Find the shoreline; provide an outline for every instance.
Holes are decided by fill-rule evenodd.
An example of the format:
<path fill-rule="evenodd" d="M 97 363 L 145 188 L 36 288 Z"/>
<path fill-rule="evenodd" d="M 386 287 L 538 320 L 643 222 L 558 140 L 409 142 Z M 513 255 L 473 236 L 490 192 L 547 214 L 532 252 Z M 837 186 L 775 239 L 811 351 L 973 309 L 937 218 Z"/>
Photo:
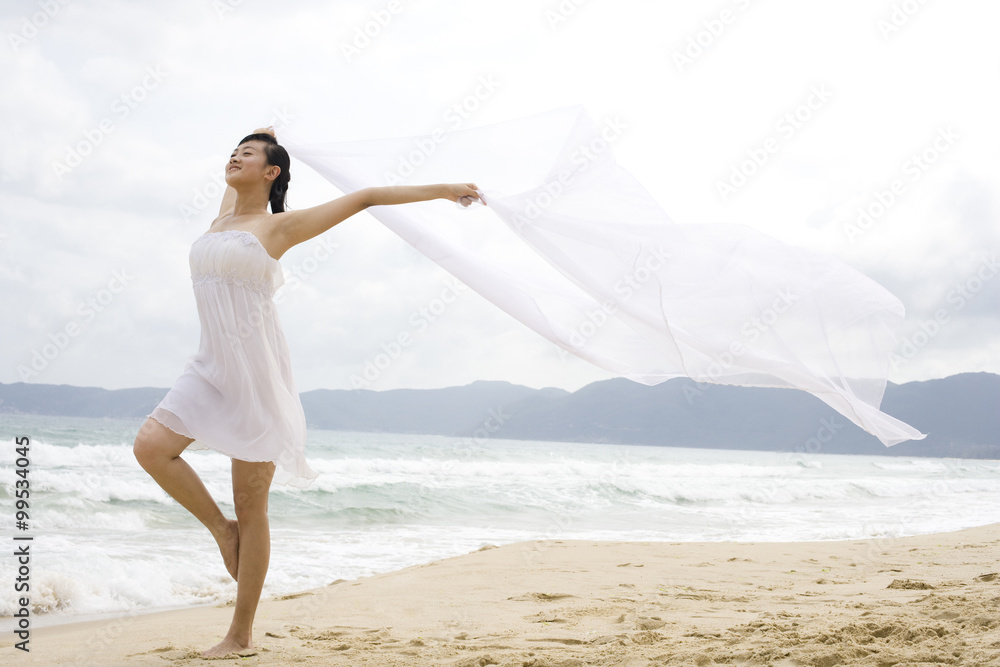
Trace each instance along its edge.
<path fill-rule="evenodd" d="M 943 532 L 897 537 L 859 538 L 838 538 L 826 540 L 813 540 L 786 542 L 728 540 L 716 542 L 698 542 L 617 540 L 613 541 L 587 540 L 539 540 L 511 543 L 503 546 L 510 546 L 514 544 L 535 544 L 549 542 L 600 544 L 667 544 L 674 545 L 697 544 L 757 544 L 761 545 L 768 544 L 782 545 L 787 544 L 817 544 L 851 542 L 876 542 L 888 540 L 896 540 L 933 535 L 945 535 L 962 531 L 988 527 L 993 524 Z M 204 602 L 199 604 L 152 608 L 135 611 L 117 612 L 112 611 L 68 616 L 56 614 L 32 615 L 32 627 L 36 629 L 111 620 L 128 617 L 187 610 L 194 610 L 220 606 L 221 602 Z M 491 548 L 501 548 L 492 544 L 471 552 L 443 558 L 354 579 L 340 580 L 349 583 L 363 580 L 370 577 L 427 565 L 452 558 L 464 556 Z M 293 591 L 260 598 L 262 603 L 266 600 L 282 599 L 288 596 L 310 594 L 320 591 L 327 586 L 321 586 L 313 588 Z M 0 624 L 10 623 L 14 617 L 0 616 Z M 8 631 L 5 624 L 2 631 Z"/>
<path fill-rule="evenodd" d="M 900 662 L 1000 663 L 1000 616 L 995 609 L 1000 590 L 1000 523 L 954 531 L 897 538 L 808 542 L 603 542 L 575 540 L 544 540 L 485 547 L 467 554 L 261 600 L 255 621 L 254 649 L 241 659 L 242 664 L 389 665 L 438 664 L 474 667 L 485 665 L 616 665 L 627 659 L 639 664 L 708 664 L 741 660 L 753 664 L 868 664 Z M 0 649 L 27 664 L 152 664 L 200 662 L 199 652 L 221 640 L 232 616 L 230 604 L 207 605 L 32 627 L 29 654 L 14 650 L 15 639 L 3 638 Z"/>
<path fill-rule="evenodd" d="M 217 602 L 207 602 L 194 605 L 182 605 L 170 607 L 159 607 L 129 612 L 119 612 L 113 611 L 74 615 L 70 616 L 53 614 L 41 615 L 33 614 L 31 622 L 34 629 L 62 627 L 70 625 L 113 620 L 133 616 L 139 616 L 176 611 L 200 609 L 217 605 Z M 14 617 L 0 616 L 0 623 L 5 624 L 2 629 L 5 635 L 8 631 L 7 625 L 11 622 Z"/>

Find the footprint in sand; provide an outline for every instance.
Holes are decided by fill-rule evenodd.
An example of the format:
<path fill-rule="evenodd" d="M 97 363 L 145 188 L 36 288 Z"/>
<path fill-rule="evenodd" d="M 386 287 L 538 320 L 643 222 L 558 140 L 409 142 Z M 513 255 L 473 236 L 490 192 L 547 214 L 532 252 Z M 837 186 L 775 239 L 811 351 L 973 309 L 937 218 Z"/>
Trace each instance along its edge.
<path fill-rule="evenodd" d="M 485 655 L 472 657 L 461 660 L 453 664 L 453 667 L 486 667 L 490 665 L 498 665 L 499 663 L 489 655 Z"/>
<path fill-rule="evenodd" d="M 520 595 L 507 598 L 507 600 L 516 601 L 527 601 L 531 600 L 540 601 L 550 601 L 573 597 L 575 596 L 568 594 L 531 593 L 527 593 Z"/>
<path fill-rule="evenodd" d="M 914 589 L 918 590 L 927 589 L 933 589 L 935 586 L 920 581 L 905 579 L 901 580 L 895 579 L 886 587 L 889 589 Z"/>
<path fill-rule="evenodd" d="M 580 645 L 586 643 L 582 640 L 570 638 L 526 638 L 525 641 L 536 642 L 552 642 L 567 645 Z"/>
<path fill-rule="evenodd" d="M 200 651 L 195 651 L 191 649 L 180 649 L 171 645 L 152 649 L 148 651 L 130 654 L 126 654 L 126 658 L 133 658 L 141 656 L 155 656 L 160 659 L 169 662 L 173 662 L 194 657 L 200 658 Z"/>
<path fill-rule="evenodd" d="M 659 617 L 638 617 L 635 622 L 635 629 L 644 631 L 657 629 L 665 626 L 666 622 Z"/>
<path fill-rule="evenodd" d="M 300 593 L 290 594 L 277 597 L 274 598 L 274 600 L 289 600 L 301 598 L 301 597 L 314 595 L 314 593 L 308 592 L 302 592 Z"/>
<path fill-rule="evenodd" d="M 521 617 L 525 620 L 535 623 L 569 623 L 567 619 L 559 617 L 551 613 L 540 612 L 539 614 Z"/>

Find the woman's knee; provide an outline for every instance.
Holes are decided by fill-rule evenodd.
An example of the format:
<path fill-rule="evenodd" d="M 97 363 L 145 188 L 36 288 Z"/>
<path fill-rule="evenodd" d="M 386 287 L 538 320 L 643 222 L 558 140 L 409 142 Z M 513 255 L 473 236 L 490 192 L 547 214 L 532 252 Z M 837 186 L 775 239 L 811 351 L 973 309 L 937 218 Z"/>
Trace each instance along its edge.
<path fill-rule="evenodd" d="M 267 523 L 268 519 L 268 510 L 266 502 L 260 503 L 255 502 L 247 503 L 236 502 L 235 507 L 235 515 L 238 522 L 242 525 L 246 525 L 250 523 Z"/>
<path fill-rule="evenodd" d="M 233 486 L 235 511 L 238 521 L 251 520 L 255 518 L 266 518 L 268 503 L 269 491 L 275 468 L 274 464 L 270 462 L 247 462 L 233 459 Z"/>
<path fill-rule="evenodd" d="M 137 434 L 133 444 L 133 454 L 142 467 L 146 468 L 160 460 L 174 458 L 179 455 L 193 439 L 187 438 L 171 431 L 167 428 L 152 418 L 147 418 Z"/>
<path fill-rule="evenodd" d="M 234 509 L 237 520 L 242 524 L 249 521 L 267 521 L 268 503 L 268 492 L 264 491 L 262 494 L 245 490 L 234 491 Z"/>

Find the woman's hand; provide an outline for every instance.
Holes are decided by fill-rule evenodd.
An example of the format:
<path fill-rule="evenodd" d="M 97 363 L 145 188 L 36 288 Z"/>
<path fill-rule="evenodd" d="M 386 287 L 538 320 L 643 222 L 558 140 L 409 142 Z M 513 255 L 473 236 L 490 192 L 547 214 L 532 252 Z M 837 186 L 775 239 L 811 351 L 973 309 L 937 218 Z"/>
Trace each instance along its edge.
<path fill-rule="evenodd" d="M 262 133 L 265 134 L 269 134 L 273 137 L 276 137 L 273 127 L 274 126 L 270 126 L 266 128 L 259 128 L 253 131 L 253 134 L 258 134 Z"/>
<path fill-rule="evenodd" d="M 473 183 L 465 184 L 446 184 L 442 185 L 443 193 L 442 197 L 458 203 L 465 207 L 471 205 L 473 201 L 480 201 L 485 205 L 487 204 L 478 192 L 478 187 Z"/>

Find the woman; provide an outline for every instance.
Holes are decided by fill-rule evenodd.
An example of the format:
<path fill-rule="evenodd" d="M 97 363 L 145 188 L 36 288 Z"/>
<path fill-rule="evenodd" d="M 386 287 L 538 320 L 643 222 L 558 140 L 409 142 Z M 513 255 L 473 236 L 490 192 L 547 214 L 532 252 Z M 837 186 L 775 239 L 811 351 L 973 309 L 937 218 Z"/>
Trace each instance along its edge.
<path fill-rule="evenodd" d="M 218 215 L 207 232 L 193 243 L 190 258 L 193 284 L 202 328 L 200 347 L 170 391 L 144 422 L 134 442 L 135 458 L 158 484 L 209 529 L 218 543 L 225 566 L 238 585 L 233 621 L 224 639 L 201 656 L 214 657 L 252 648 L 252 625 L 268 567 L 270 546 L 267 503 L 271 480 L 305 487 L 317 476 L 304 459 L 305 419 L 290 369 L 288 349 L 273 306 L 272 294 L 283 282 L 279 260 L 290 248 L 314 237 L 370 206 L 400 204 L 442 198 L 468 205 L 480 198 L 473 183 L 365 188 L 313 208 L 285 212 L 285 197 L 289 181 L 289 155 L 278 143 L 271 128 L 261 128 L 243 139 L 228 161 L 225 176 L 228 186 Z M 212 448 L 231 457 L 235 520 L 226 519 L 195 471 L 179 455 L 190 445 L 192 450 Z"/>

